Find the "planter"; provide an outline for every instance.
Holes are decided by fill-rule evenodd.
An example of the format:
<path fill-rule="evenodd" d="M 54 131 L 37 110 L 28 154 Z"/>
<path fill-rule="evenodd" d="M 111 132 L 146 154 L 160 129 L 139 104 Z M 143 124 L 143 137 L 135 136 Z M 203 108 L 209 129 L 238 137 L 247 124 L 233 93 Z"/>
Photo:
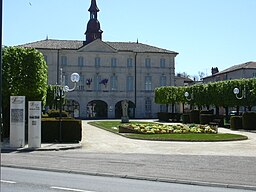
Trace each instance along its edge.
<path fill-rule="evenodd" d="M 192 123 L 199 124 L 200 122 L 199 115 L 199 113 L 200 115 L 199 110 L 192 110 L 189 114 L 190 119 L 190 123 Z"/>
<path fill-rule="evenodd" d="M 64 117 L 61 121 L 61 132 L 60 129 L 60 123 L 59 119 L 52 118 L 48 118 L 46 119 L 42 119 L 41 135 L 41 139 L 43 143 L 63 142 L 72 143 L 78 143 L 82 138 L 82 133 L 81 120 L 69 119 L 65 119 Z M 61 134 L 61 139 L 60 136 L 60 132 Z"/>
<path fill-rule="evenodd" d="M 242 116 L 231 116 L 230 121 L 230 128 L 234 130 L 241 129 L 243 128 L 242 120 Z"/>
<path fill-rule="evenodd" d="M 189 114 L 183 114 L 182 117 L 182 123 L 186 124 L 190 123 L 190 119 Z"/>
<path fill-rule="evenodd" d="M 168 122 L 169 121 L 170 113 L 166 112 L 158 112 L 157 114 L 159 121 Z"/>
<path fill-rule="evenodd" d="M 201 114 L 200 117 L 200 124 L 205 125 L 206 124 L 210 124 L 210 123 L 213 119 L 213 115 L 209 114 Z"/>
<path fill-rule="evenodd" d="M 256 113 L 254 112 L 245 112 L 242 117 L 242 121 L 243 129 L 248 130 L 256 130 Z"/>

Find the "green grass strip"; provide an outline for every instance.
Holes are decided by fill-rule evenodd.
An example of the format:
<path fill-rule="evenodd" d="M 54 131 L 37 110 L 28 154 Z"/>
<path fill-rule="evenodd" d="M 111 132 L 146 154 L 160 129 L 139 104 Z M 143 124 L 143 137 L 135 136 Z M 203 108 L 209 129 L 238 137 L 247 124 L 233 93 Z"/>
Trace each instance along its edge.
<path fill-rule="evenodd" d="M 120 135 L 133 139 L 149 140 L 160 141 L 176 141 L 197 142 L 209 142 L 228 141 L 233 141 L 244 140 L 248 139 L 246 136 L 237 134 L 222 133 L 214 134 L 197 133 L 177 134 L 134 134 L 128 133 L 130 134 L 120 134 Z M 123 124 L 119 121 L 92 121 L 94 122 L 89 122 L 89 124 L 108 131 L 119 134 L 118 129 L 119 125 Z M 134 121 L 130 122 L 135 124 L 140 123 L 146 124 L 149 122 L 139 122 Z M 152 124 L 152 122 L 149 123 Z"/>

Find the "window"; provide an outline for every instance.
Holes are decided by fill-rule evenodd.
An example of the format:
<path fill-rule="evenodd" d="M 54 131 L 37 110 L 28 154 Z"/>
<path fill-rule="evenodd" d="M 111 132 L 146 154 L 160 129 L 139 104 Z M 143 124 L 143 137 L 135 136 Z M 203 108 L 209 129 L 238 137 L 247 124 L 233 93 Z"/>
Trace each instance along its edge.
<path fill-rule="evenodd" d="M 147 113 L 151 113 L 152 107 L 152 101 L 149 97 L 145 99 L 145 112 Z"/>
<path fill-rule="evenodd" d="M 100 91 L 101 89 L 101 83 L 100 85 L 101 80 L 101 76 L 97 75 L 94 77 L 94 90 L 96 91 Z"/>
<path fill-rule="evenodd" d="M 133 66 L 133 59 L 132 58 L 128 58 L 127 61 L 127 67 L 130 68 Z"/>
<path fill-rule="evenodd" d="M 256 73 L 254 72 L 252 75 L 253 79 L 254 78 L 256 77 Z"/>
<path fill-rule="evenodd" d="M 78 56 L 78 66 L 80 67 L 84 66 L 84 58 L 80 56 L 79 58 Z"/>
<path fill-rule="evenodd" d="M 150 68 L 151 66 L 151 59 L 150 58 L 146 58 L 145 61 L 145 66 L 146 68 Z"/>
<path fill-rule="evenodd" d="M 152 77 L 150 76 L 146 76 L 145 79 L 145 90 L 147 91 L 151 91 L 152 89 Z"/>
<path fill-rule="evenodd" d="M 61 56 L 61 66 L 67 66 L 67 56 Z"/>
<path fill-rule="evenodd" d="M 160 112 L 167 112 L 167 106 L 165 105 L 160 105 Z"/>
<path fill-rule="evenodd" d="M 165 68 L 166 60 L 162 58 L 161 60 L 160 58 L 160 66 L 161 68 Z"/>
<path fill-rule="evenodd" d="M 84 90 L 85 80 L 85 79 L 84 75 L 80 75 L 80 79 L 78 83 L 78 90 Z"/>
<path fill-rule="evenodd" d="M 117 66 L 117 59 L 116 58 L 112 58 L 111 61 L 111 67 L 114 68 Z"/>
<path fill-rule="evenodd" d="M 95 67 L 98 68 L 100 67 L 100 59 L 101 58 L 97 57 L 95 59 Z"/>
<path fill-rule="evenodd" d="M 118 76 L 114 75 L 112 77 L 111 75 L 110 81 L 111 91 L 113 91 L 117 90 L 117 84 L 118 80 L 117 82 L 117 77 Z"/>
<path fill-rule="evenodd" d="M 133 83 L 134 85 L 134 80 L 133 76 L 127 76 L 127 90 L 128 92 L 133 91 L 134 87 L 134 86 Z"/>
<path fill-rule="evenodd" d="M 162 75 L 160 78 L 160 86 L 166 86 L 167 85 L 167 81 L 165 80 L 167 80 L 166 76 Z"/>

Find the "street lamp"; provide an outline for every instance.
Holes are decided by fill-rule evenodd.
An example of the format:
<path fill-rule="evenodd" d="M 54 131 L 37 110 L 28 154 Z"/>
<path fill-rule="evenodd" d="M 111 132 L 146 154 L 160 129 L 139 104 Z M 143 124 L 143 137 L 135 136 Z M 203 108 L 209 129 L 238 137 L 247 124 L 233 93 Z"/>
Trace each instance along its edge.
<path fill-rule="evenodd" d="M 69 86 L 65 85 L 65 75 L 63 78 L 62 69 L 61 67 L 60 72 L 60 85 L 57 85 L 57 93 L 54 94 L 58 94 L 54 96 L 59 96 L 60 108 L 59 128 L 59 142 L 62 142 L 62 120 L 61 122 L 62 116 L 62 107 L 63 98 L 65 93 L 74 91 L 80 79 L 80 75 L 77 73 L 72 73 L 70 78 L 72 83 L 74 83 L 74 87 L 70 89 Z"/>
<path fill-rule="evenodd" d="M 240 92 L 239 88 L 237 88 L 237 87 L 233 89 L 233 93 L 235 94 L 236 98 L 240 100 L 246 98 L 246 90 L 245 85 L 242 91 L 241 96 L 240 98 L 238 95 Z"/>
<path fill-rule="evenodd" d="M 186 97 L 187 101 L 191 101 L 193 96 L 192 93 L 190 97 L 190 94 L 187 92 L 185 92 L 184 95 Z"/>

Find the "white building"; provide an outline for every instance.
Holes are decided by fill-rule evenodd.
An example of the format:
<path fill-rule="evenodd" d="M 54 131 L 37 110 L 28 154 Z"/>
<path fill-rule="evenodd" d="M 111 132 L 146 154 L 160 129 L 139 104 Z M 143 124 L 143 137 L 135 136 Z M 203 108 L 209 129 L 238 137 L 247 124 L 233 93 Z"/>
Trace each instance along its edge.
<path fill-rule="evenodd" d="M 71 73 L 76 72 L 80 74 L 80 80 L 76 90 L 67 94 L 67 98 L 70 106 L 66 106 L 66 110 L 75 112 L 75 116 L 83 118 L 121 118 L 121 100 L 129 100 L 129 114 L 130 118 L 155 118 L 157 112 L 165 110 L 163 106 L 158 105 L 154 103 L 154 89 L 159 86 L 174 85 L 175 71 L 175 58 L 178 53 L 164 49 L 136 42 L 108 42 L 102 41 L 102 32 L 99 21 L 97 19 L 97 14 L 99 10 L 96 4 L 96 0 L 92 0 L 89 10 L 90 14 L 90 19 L 87 25 L 87 29 L 85 33 L 86 37 L 86 41 L 60 40 L 47 39 L 22 45 L 25 47 L 32 47 L 42 52 L 48 65 L 48 83 L 53 85 L 60 82 L 60 70 L 61 68 L 67 84 L 72 88 L 72 84 L 69 80 Z"/>

